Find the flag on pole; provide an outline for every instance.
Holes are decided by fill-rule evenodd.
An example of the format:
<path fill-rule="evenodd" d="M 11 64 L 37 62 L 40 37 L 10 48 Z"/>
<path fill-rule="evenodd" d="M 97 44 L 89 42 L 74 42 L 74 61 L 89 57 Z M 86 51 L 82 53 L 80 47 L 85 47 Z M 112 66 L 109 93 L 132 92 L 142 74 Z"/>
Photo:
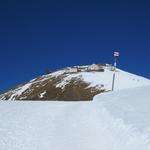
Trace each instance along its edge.
<path fill-rule="evenodd" d="M 114 57 L 119 57 L 120 53 L 116 51 L 114 53 Z"/>

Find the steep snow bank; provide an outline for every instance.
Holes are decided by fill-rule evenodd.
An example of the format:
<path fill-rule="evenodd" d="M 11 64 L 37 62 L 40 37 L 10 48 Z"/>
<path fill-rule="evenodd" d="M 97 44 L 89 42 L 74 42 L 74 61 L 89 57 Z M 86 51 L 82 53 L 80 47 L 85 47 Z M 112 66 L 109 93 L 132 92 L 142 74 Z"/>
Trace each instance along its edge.
<path fill-rule="evenodd" d="M 115 118 L 121 118 L 127 124 L 132 124 L 132 126 L 139 129 L 144 132 L 145 131 L 147 132 L 145 133 L 150 133 L 150 86 L 143 86 L 145 87 L 141 87 L 128 90 L 124 90 L 117 92 L 112 92 L 105 94 L 95 96 L 94 99 L 95 103 L 102 103 L 104 108 Z"/>

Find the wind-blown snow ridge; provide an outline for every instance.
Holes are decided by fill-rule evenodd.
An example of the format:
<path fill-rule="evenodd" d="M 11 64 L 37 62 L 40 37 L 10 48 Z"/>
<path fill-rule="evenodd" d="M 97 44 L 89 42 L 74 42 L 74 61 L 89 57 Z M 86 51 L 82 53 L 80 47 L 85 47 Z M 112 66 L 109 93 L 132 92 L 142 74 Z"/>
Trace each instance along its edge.
<path fill-rule="evenodd" d="M 109 110 L 111 114 L 115 116 L 117 118 L 123 118 L 126 123 L 128 124 L 132 124 L 132 126 L 137 128 L 141 130 L 143 132 L 147 131 L 150 132 L 149 130 L 150 124 L 150 109 L 149 111 L 150 105 L 150 100 L 149 102 L 150 93 L 149 95 L 150 86 L 143 86 L 145 87 L 140 87 L 132 89 L 124 90 L 117 92 L 111 92 L 106 94 L 98 95 L 94 97 L 94 101 L 101 101 L 99 102 L 104 104 L 102 105 Z"/>
<path fill-rule="evenodd" d="M 127 142 L 129 142 L 129 146 L 132 143 L 135 147 L 135 149 L 141 150 L 139 149 L 148 150 L 150 149 L 150 103 L 149 99 L 150 95 L 149 90 L 150 92 L 150 86 L 144 86 L 146 87 L 141 87 L 132 89 L 124 90 L 117 92 L 113 92 L 105 94 L 95 96 L 94 99 L 95 103 L 99 102 L 100 105 L 102 105 L 107 115 L 111 116 L 112 119 L 118 120 L 118 124 L 116 129 L 120 128 L 122 129 L 127 133 L 129 137 L 128 136 Z M 107 124 L 111 124 L 110 121 L 110 116 Z M 124 132 L 120 133 L 124 135 Z"/>

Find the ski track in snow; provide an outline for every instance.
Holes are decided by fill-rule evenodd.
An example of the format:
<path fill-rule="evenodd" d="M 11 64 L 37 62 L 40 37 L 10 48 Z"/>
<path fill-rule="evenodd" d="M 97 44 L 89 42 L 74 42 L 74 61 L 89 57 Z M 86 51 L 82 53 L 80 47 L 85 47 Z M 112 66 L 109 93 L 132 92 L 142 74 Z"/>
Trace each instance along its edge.
<path fill-rule="evenodd" d="M 107 93 L 100 95 L 94 96 L 94 101 L 86 102 L 27 102 L 11 101 L 7 102 L 1 101 L 0 104 L 0 149 L 5 150 L 50 150 L 48 149 L 57 150 L 126 150 L 150 150 L 150 103 L 149 99 L 150 95 L 150 86 L 146 87 L 142 87 L 133 89 Z"/>

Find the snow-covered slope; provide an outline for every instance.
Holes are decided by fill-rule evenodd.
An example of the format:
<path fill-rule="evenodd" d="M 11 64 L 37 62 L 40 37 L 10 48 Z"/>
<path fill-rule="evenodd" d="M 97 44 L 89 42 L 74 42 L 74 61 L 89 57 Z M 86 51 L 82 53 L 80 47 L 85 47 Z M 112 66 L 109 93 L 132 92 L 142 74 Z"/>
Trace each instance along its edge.
<path fill-rule="evenodd" d="M 68 84 L 71 79 L 74 78 L 79 78 L 86 82 L 90 84 L 89 86 L 93 87 L 97 87 L 98 88 L 102 86 L 103 86 L 103 88 L 107 90 L 111 90 L 112 86 L 112 83 L 113 71 L 107 69 L 106 68 L 104 72 L 83 72 L 76 74 L 70 74 L 63 79 L 62 82 L 56 85 L 58 87 L 64 88 L 66 84 Z M 115 86 L 115 90 L 127 89 L 131 88 L 138 87 L 145 85 L 150 85 L 150 80 L 146 79 L 146 78 L 129 73 L 119 69 L 117 69 L 116 75 Z"/>
<path fill-rule="evenodd" d="M 54 100 L 91 100 L 94 96 L 98 94 L 106 91 L 110 91 L 112 86 L 112 80 L 113 72 L 112 67 L 107 64 L 103 65 L 100 66 L 105 70 L 101 71 L 87 71 L 83 70 L 83 71 L 72 72 L 68 72 L 67 68 L 62 69 L 58 71 L 39 77 L 27 83 L 10 90 L 4 94 L 0 95 L 0 100 Z M 150 80 L 127 72 L 117 69 L 116 75 L 115 90 L 127 89 L 131 88 L 138 87 L 145 85 L 150 85 Z M 79 69 L 89 67 L 87 66 L 78 66 Z M 68 69 L 71 69 L 69 70 L 76 68 L 74 67 Z"/>
<path fill-rule="evenodd" d="M 71 103 L 63 102 L 17 102 L 19 101 L 11 102 L 7 102 L 1 101 L 0 106 L 0 149 L 5 150 L 50 150 L 48 149 L 57 150 L 150 150 L 150 100 L 149 102 L 150 94 L 150 86 L 131 89 L 107 93 L 96 96 L 93 101 L 85 102 L 69 102 Z"/>

